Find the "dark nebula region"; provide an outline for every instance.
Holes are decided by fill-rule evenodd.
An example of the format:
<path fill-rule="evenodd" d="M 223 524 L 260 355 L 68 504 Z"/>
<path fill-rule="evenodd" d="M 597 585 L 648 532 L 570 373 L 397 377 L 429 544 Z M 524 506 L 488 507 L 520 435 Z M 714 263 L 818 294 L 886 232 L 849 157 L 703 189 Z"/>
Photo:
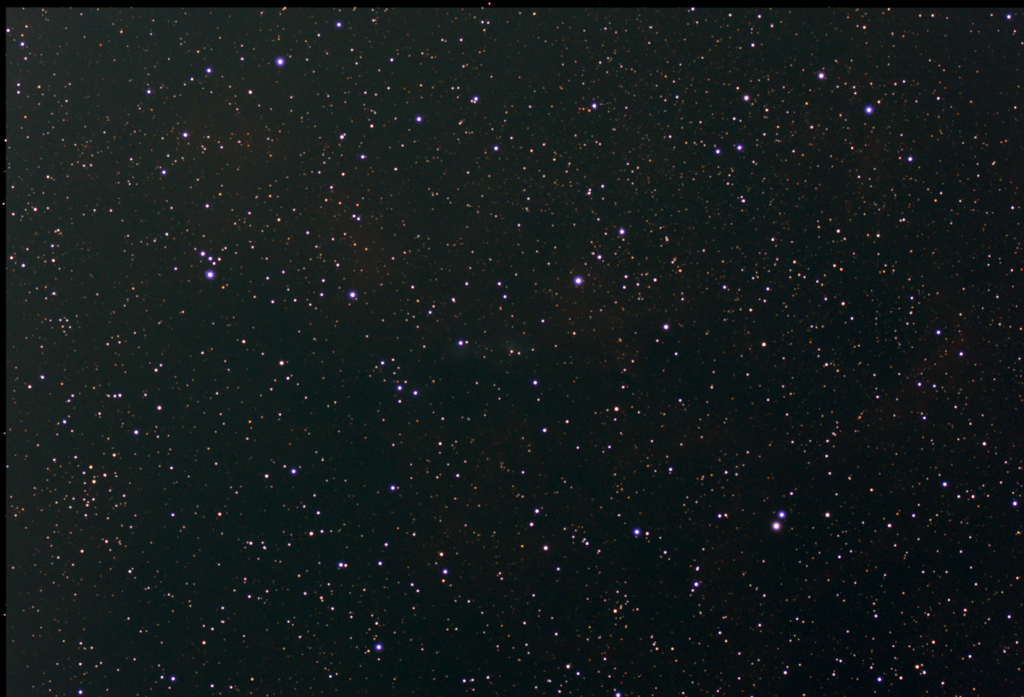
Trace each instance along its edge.
<path fill-rule="evenodd" d="M 1017 11 L 823 10 L 7 10 L 6 60 L 7 696 L 179 695 L 578 695 L 587 697 L 844 695 L 1011 696 L 1022 694 L 1024 277 L 1024 35 Z"/>

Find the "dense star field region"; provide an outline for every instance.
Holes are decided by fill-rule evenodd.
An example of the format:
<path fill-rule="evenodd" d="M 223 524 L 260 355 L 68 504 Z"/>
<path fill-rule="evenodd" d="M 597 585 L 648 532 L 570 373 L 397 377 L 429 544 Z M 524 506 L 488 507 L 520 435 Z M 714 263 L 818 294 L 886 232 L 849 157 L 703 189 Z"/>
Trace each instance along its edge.
<path fill-rule="evenodd" d="M 1024 453 L 1024 18 L 1012 11 L 301 11 L 8 10 L 6 40 L 6 597 L 7 695 L 600 695 L 1013 695 L 1023 685 Z"/>

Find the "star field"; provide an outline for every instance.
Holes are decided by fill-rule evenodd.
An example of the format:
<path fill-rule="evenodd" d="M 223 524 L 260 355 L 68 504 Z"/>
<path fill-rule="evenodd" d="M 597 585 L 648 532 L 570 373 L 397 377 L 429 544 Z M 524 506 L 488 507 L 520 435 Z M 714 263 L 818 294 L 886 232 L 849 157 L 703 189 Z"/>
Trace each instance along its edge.
<path fill-rule="evenodd" d="M 821 695 L 1010 695 L 1022 685 L 1024 315 L 1022 225 L 1024 62 L 1020 16 L 1004 11 L 303 11 L 8 10 L 7 24 L 7 691 L 10 695 Z"/>

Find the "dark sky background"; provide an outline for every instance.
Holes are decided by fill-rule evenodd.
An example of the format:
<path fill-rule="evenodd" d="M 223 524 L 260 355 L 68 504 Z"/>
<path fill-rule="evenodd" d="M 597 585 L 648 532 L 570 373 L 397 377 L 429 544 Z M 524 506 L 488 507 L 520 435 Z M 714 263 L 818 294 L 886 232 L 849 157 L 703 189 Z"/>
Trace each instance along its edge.
<path fill-rule="evenodd" d="M 1022 676 L 1024 277 L 1024 33 L 1016 12 L 286 11 L 7 11 L 6 86 L 6 549 L 7 695 L 80 695 L 908 695 L 1021 694 Z"/>

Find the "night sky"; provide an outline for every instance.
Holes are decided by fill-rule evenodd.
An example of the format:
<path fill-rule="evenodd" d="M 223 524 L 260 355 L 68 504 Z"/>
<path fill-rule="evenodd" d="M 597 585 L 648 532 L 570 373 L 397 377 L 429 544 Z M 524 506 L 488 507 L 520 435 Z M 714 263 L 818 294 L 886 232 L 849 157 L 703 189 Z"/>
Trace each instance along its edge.
<path fill-rule="evenodd" d="M 1024 685 L 1024 520 L 1024 230 L 1024 33 L 1017 13 L 717 11 L 7 11 L 6 86 L 6 606 L 8 695 L 820 695 L 1013 695 Z"/>

